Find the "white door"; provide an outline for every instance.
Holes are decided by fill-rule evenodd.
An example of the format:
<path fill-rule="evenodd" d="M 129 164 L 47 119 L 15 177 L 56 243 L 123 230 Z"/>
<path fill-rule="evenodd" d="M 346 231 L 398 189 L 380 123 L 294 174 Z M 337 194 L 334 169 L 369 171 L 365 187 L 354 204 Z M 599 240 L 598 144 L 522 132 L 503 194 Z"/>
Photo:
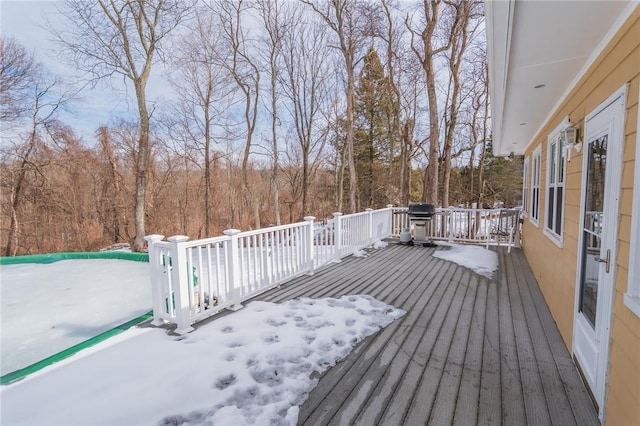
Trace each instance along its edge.
<path fill-rule="evenodd" d="M 599 415 L 602 420 L 609 348 L 609 334 L 614 285 L 615 257 L 617 237 L 617 222 L 622 164 L 624 104 L 626 90 L 622 89 L 602 104 L 586 118 L 583 154 L 582 205 L 579 230 L 578 275 L 576 290 L 576 307 L 574 321 L 573 352 L 599 410 Z"/>

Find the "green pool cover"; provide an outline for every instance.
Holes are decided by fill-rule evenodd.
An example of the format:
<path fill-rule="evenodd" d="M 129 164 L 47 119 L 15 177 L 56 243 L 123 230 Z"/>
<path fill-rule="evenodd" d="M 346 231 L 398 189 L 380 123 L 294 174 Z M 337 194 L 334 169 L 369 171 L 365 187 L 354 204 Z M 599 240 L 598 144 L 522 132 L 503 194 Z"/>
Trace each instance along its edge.
<path fill-rule="evenodd" d="M 149 319 L 153 316 L 153 312 L 151 311 L 144 314 L 110 329 L 91 338 L 28 366 L 12 372 L 0 377 L 0 385 L 4 385 L 21 379 L 50 365 L 67 358 L 86 348 L 90 347 L 122 332 L 140 323 Z M 115 259 L 144 262 L 148 262 L 148 253 L 134 253 L 118 251 L 110 252 L 92 252 L 58 253 L 8 257 L 0 257 L 0 265 L 7 265 L 31 263 L 47 264 L 63 260 L 84 259 Z"/>

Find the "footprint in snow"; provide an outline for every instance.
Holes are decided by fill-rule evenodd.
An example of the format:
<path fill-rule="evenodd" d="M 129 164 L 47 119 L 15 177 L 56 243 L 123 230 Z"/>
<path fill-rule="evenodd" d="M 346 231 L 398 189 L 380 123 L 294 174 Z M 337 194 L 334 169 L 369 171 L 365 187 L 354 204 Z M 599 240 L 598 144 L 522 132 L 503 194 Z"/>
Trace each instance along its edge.
<path fill-rule="evenodd" d="M 266 337 L 263 341 L 266 343 L 270 344 L 279 342 L 279 336 L 277 335 L 273 335 Z"/>
<path fill-rule="evenodd" d="M 220 379 L 217 379 L 214 385 L 217 389 L 222 390 L 223 390 L 237 382 L 237 378 L 232 374 L 218 378 Z"/>
<path fill-rule="evenodd" d="M 269 325 L 275 327 L 279 327 L 287 324 L 287 321 L 275 319 L 273 318 L 268 318 L 268 319 L 264 321 Z"/>

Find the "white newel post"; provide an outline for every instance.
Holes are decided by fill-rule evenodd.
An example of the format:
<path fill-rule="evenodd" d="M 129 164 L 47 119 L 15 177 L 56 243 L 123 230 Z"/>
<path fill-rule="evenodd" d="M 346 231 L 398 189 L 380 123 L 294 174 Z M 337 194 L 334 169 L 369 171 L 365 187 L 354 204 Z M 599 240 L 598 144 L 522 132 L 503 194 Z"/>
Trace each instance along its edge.
<path fill-rule="evenodd" d="M 240 267 L 239 239 L 238 235 L 241 231 L 237 229 L 227 229 L 222 233 L 230 237 L 227 247 L 227 266 L 229 269 L 229 284 L 228 282 L 229 300 L 233 303 L 229 309 L 236 311 L 242 308 L 241 302 L 242 292 L 242 277 Z"/>
<path fill-rule="evenodd" d="M 387 236 L 388 237 L 392 237 L 394 232 L 394 218 L 393 209 L 394 205 L 392 204 L 387 204 L 386 207 L 388 209 L 389 221 L 389 232 Z"/>
<path fill-rule="evenodd" d="M 453 231 L 454 217 L 453 219 L 454 213 L 453 211 L 450 207 L 449 209 L 448 216 L 449 216 L 448 220 L 449 232 L 449 242 L 452 243 L 453 241 Z"/>
<path fill-rule="evenodd" d="M 334 219 L 334 262 L 341 262 L 342 238 L 342 223 L 341 219 L 342 213 L 338 212 L 333 213 Z"/>
<path fill-rule="evenodd" d="M 163 306 L 162 303 L 161 274 L 160 269 L 162 266 L 162 260 L 160 256 L 160 252 L 155 244 L 163 240 L 164 236 L 157 234 L 153 234 L 144 237 L 148 244 L 148 249 L 150 272 L 151 290 L 153 314 L 153 319 L 151 324 L 155 326 L 160 326 L 165 322 L 161 319 Z"/>
<path fill-rule="evenodd" d="M 470 225 L 469 236 L 473 241 L 476 241 L 477 235 L 479 230 L 480 220 L 479 222 L 479 217 L 477 209 L 477 203 L 475 202 L 473 203 L 472 204 L 472 216 Z"/>
<path fill-rule="evenodd" d="M 315 216 L 306 216 L 303 218 L 308 224 L 309 229 L 308 234 L 308 241 L 307 245 L 308 255 L 308 271 L 309 275 L 313 275 L 314 273 L 315 260 L 314 239 L 314 224 Z"/>
<path fill-rule="evenodd" d="M 365 210 L 368 214 L 367 213 L 368 228 L 367 226 L 368 238 L 368 243 L 371 244 L 373 243 L 373 209 L 371 208 L 366 208 Z"/>
<path fill-rule="evenodd" d="M 183 243 L 189 240 L 188 236 L 178 235 L 167 238 L 171 244 L 172 266 L 171 273 L 174 286 L 176 323 L 177 327 L 175 331 L 178 334 L 185 334 L 193 331 L 191 324 L 191 310 L 189 296 L 189 279 L 188 260 L 186 254 L 186 250 Z M 171 295 L 169 301 L 171 304 Z"/>

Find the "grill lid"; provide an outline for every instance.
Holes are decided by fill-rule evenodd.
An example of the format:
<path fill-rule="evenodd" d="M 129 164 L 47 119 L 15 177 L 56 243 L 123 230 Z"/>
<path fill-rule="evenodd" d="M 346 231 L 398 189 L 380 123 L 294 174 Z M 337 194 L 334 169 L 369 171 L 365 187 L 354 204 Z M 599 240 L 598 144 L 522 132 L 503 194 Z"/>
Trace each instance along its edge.
<path fill-rule="evenodd" d="M 408 212 L 409 216 L 417 217 L 421 217 L 432 216 L 435 212 L 435 208 L 434 204 L 428 203 L 411 203 L 408 208 Z"/>

